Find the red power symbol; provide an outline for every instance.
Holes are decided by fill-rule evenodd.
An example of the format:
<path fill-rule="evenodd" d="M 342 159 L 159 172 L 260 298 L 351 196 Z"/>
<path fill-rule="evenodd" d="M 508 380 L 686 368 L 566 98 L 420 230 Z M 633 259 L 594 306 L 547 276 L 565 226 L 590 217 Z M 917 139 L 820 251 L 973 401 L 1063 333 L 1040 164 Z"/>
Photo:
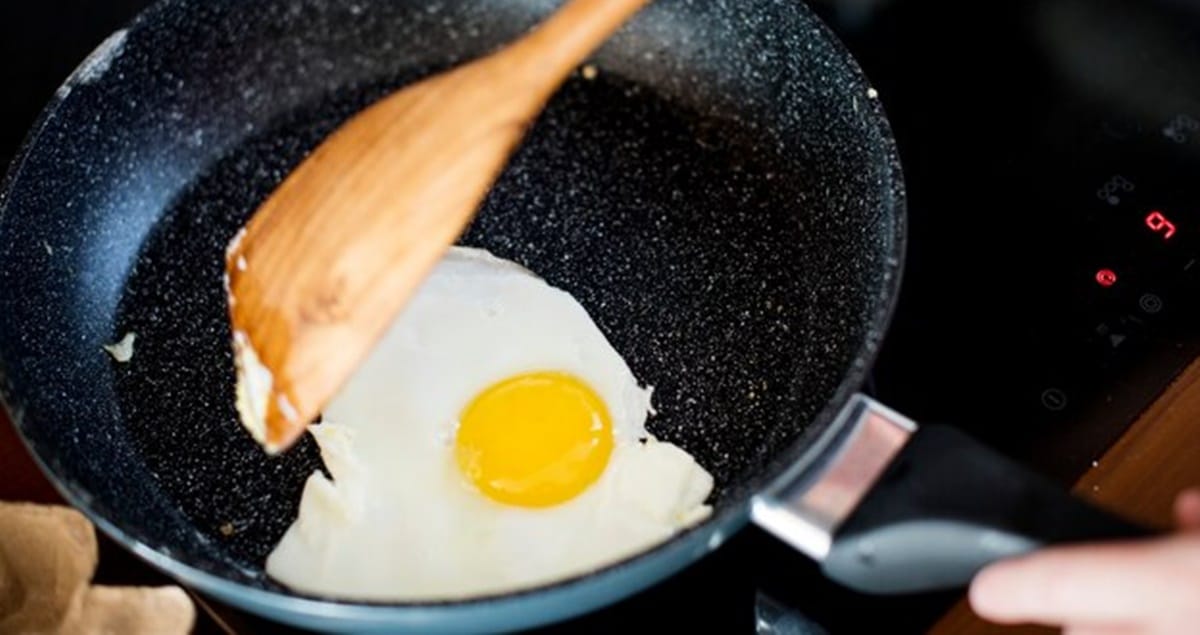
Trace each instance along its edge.
<path fill-rule="evenodd" d="M 1096 282 L 1105 288 L 1113 286 L 1117 280 L 1117 276 L 1115 272 L 1110 269 L 1101 269 L 1096 273 L 1095 278 Z"/>
<path fill-rule="evenodd" d="M 1153 211 L 1145 217 L 1145 223 L 1152 231 L 1162 233 L 1164 240 L 1170 239 L 1176 233 L 1176 226 L 1170 221 L 1159 211 Z"/>

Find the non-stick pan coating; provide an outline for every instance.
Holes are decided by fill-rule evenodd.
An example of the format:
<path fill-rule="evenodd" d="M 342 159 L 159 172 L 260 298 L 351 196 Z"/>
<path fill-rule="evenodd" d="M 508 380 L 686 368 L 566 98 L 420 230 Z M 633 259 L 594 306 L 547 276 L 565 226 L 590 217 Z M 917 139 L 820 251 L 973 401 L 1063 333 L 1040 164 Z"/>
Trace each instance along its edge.
<path fill-rule="evenodd" d="M 0 347 L 8 403 L 33 451 L 75 498 L 139 542 L 201 569 L 254 586 L 279 588 L 262 575 L 263 559 L 295 515 L 303 479 L 321 464 L 310 439 L 283 457 L 269 459 L 241 432 L 232 407 L 232 365 L 220 273 L 224 244 L 255 205 L 314 144 L 346 116 L 393 88 L 491 48 L 520 34 L 556 3 L 525 1 L 458 3 L 178 0 L 157 5 L 78 72 L 51 105 L 12 171 L 0 226 Z M 715 475 L 717 515 L 736 512 L 834 398 L 858 381 L 891 301 L 901 233 L 899 173 L 879 108 L 843 52 L 795 0 L 663 1 L 655 3 L 596 57 L 597 78 L 572 77 L 534 128 L 463 241 L 520 262 L 580 299 L 642 381 L 656 387 L 651 432 L 685 448 Z M 138 333 L 131 362 L 116 364 L 100 347 L 130 331 Z"/>

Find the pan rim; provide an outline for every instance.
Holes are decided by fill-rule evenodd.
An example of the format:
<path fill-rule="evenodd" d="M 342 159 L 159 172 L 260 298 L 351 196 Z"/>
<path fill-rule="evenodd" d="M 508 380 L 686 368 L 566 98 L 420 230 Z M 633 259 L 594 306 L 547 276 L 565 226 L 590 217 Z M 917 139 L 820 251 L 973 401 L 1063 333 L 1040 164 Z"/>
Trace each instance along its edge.
<path fill-rule="evenodd" d="M 519 590 L 454 599 L 399 602 L 353 600 L 314 595 L 288 589 L 253 586 L 203 570 L 155 548 L 93 508 L 86 493 L 78 493 L 53 470 L 36 451 L 23 429 L 27 419 L 11 403 L 8 385 L 0 389 L 0 399 L 23 446 L 58 493 L 106 535 L 155 568 L 187 586 L 219 596 L 224 602 L 239 596 L 244 602 L 234 602 L 244 609 L 263 614 L 249 607 L 255 603 L 289 615 L 380 626 L 410 623 L 430 628 L 429 619 L 440 620 L 467 609 L 486 611 L 500 604 L 550 599 L 550 595 L 568 596 L 595 583 L 598 578 L 616 578 L 635 568 L 655 568 L 655 561 L 675 561 L 642 585 L 627 585 L 597 601 L 580 602 L 556 614 L 525 615 L 515 627 L 532 627 L 583 614 L 626 597 L 663 580 L 700 559 L 749 523 L 749 509 L 753 497 L 790 469 L 796 469 L 804 459 L 806 449 L 828 427 L 845 402 L 859 389 L 879 353 L 899 299 L 907 247 L 907 199 L 904 176 L 896 142 L 881 101 L 872 93 L 866 118 L 878 129 L 877 158 L 886 168 L 888 195 L 883 216 L 892 223 L 892 232 L 882 232 L 892 241 L 879 272 L 884 278 L 874 302 L 874 316 L 864 321 L 868 330 L 832 398 L 795 440 L 775 454 L 757 476 L 731 490 L 728 503 L 703 522 L 683 530 L 654 547 L 572 577 Z M 70 94 L 69 90 L 93 54 L 89 54 L 56 90 L 26 134 L 0 182 L 0 220 L 10 212 L 10 193 L 46 128 Z M 799 8 L 810 15 L 819 32 L 813 37 L 824 42 L 845 64 L 852 83 L 846 88 L 870 93 L 874 90 L 855 58 L 831 29 L 803 2 Z M 135 31 L 153 10 L 171 2 L 167 0 L 152 5 L 112 34 Z M 0 378 L 7 364 L 0 357 Z M 696 540 L 701 539 L 703 549 L 696 549 Z M 104 47 L 107 37 L 96 49 Z"/>

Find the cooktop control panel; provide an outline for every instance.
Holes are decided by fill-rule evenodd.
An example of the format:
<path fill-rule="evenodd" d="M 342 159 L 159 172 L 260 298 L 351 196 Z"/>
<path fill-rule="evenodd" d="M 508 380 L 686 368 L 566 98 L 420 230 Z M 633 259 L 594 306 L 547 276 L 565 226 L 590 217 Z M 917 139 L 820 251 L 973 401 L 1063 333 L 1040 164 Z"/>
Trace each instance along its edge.
<path fill-rule="evenodd" d="M 1112 373 L 1137 360 L 1140 348 L 1157 340 L 1175 340 L 1191 331 L 1200 294 L 1200 194 L 1196 177 L 1200 171 L 1200 111 L 1165 115 L 1146 126 L 1132 126 L 1126 138 L 1106 124 L 1105 141 L 1096 154 L 1111 170 L 1088 166 L 1080 176 L 1091 176 L 1097 185 L 1079 236 L 1088 248 L 1088 257 L 1075 262 L 1073 297 L 1082 299 L 1071 316 L 1076 337 L 1086 341 L 1087 350 L 1079 352 L 1099 371 Z"/>
<path fill-rule="evenodd" d="M 867 27 L 845 30 L 848 41 L 877 85 L 894 125 L 908 176 L 912 235 L 898 314 L 877 369 L 876 394 L 917 419 L 954 424 L 1066 483 L 1077 479 L 1200 350 L 1200 124 L 1200 1 L 1041 0 L 1004 3 L 885 3 Z M 911 40 L 925 20 L 965 26 L 938 32 L 939 46 L 920 48 Z"/>

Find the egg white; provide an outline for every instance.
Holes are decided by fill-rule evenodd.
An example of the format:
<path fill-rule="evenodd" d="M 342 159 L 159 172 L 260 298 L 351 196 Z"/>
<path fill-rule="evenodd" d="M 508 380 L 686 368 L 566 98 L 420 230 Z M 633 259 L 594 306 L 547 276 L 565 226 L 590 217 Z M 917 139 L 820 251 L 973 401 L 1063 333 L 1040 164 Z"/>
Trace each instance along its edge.
<path fill-rule="evenodd" d="M 569 578 L 649 548 L 708 516 L 712 477 L 680 448 L 654 439 L 643 427 L 651 406 L 651 389 L 640 387 L 631 370 L 576 300 L 515 264 L 480 250 L 455 246 L 435 269 L 366 361 L 326 409 L 323 424 L 311 427 L 333 480 L 316 471 L 306 482 L 298 517 L 266 560 L 267 575 L 299 591 L 339 598 L 402 601 L 456 599 L 513 591 Z M 598 480 L 577 497 L 556 506 L 535 509 L 501 504 L 485 497 L 466 482 L 453 457 L 458 413 L 484 388 L 514 375 L 539 370 L 566 371 L 584 380 L 606 403 L 613 423 L 614 447 L 608 466 Z"/>

